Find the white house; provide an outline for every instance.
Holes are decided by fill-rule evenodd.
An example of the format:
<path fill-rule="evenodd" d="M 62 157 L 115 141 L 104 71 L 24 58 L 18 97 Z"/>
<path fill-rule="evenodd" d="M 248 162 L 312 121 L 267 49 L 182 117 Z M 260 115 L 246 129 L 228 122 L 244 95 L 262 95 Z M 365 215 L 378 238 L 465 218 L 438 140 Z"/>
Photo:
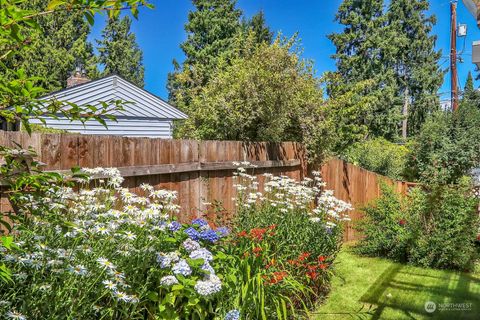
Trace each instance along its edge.
<path fill-rule="evenodd" d="M 116 117 L 117 121 L 105 119 L 107 128 L 95 120 L 88 121 L 83 124 L 79 121 L 72 121 L 61 117 L 57 119 L 50 117 L 44 117 L 46 127 L 84 134 L 107 135 L 115 135 L 133 137 L 147 137 L 172 138 L 173 121 L 179 119 L 186 119 L 187 115 L 160 98 L 124 79 L 117 75 L 113 75 L 90 81 L 77 73 L 68 79 L 68 88 L 50 94 L 41 100 L 48 100 L 53 99 L 70 102 L 80 105 L 98 105 L 99 101 L 108 102 L 115 100 L 121 100 L 129 103 L 123 106 L 125 110 L 111 113 Z M 39 119 L 31 119 L 29 123 L 43 125 Z"/>

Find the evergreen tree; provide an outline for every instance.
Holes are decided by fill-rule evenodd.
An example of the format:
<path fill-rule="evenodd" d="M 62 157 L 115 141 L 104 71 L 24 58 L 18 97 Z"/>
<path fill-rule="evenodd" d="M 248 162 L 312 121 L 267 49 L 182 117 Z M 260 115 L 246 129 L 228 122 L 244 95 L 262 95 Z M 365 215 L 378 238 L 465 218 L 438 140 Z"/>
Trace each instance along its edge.
<path fill-rule="evenodd" d="M 335 87 L 340 86 L 343 92 L 351 90 L 359 83 L 366 81 L 370 83 L 368 90 L 364 90 L 364 95 L 368 96 L 369 109 L 361 121 L 368 129 L 369 135 L 378 136 L 394 139 L 398 133 L 398 124 L 401 118 L 400 113 L 402 100 L 398 100 L 396 83 L 393 70 L 389 69 L 386 55 L 389 44 L 385 36 L 387 29 L 387 18 L 383 11 L 383 0 L 343 0 L 335 19 L 345 27 L 342 32 L 328 35 L 336 48 L 336 53 L 333 57 L 337 63 L 336 76 L 331 77 L 340 80 L 330 84 L 327 88 L 330 95 L 338 91 Z"/>
<path fill-rule="evenodd" d="M 226 65 L 233 58 L 240 28 L 240 21 L 241 11 L 235 8 L 236 0 L 193 0 L 195 10 L 188 13 L 188 23 L 184 26 L 187 33 L 187 40 L 180 45 L 186 57 L 183 66 L 174 61 L 175 71 L 169 75 L 168 87 L 171 101 L 180 108 L 187 111 L 193 97 L 198 93 L 199 89 L 206 85 L 214 72 Z"/>
<path fill-rule="evenodd" d="M 87 75 L 91 78 L 98 77 L 92 45 L 86 40 L 91 28 L 84 18 L 82 12 L 59 10 L 56 14 L 40 16 L 37 21 L 41 29 L 36 36 L 32 36 L 33 42 L 24 50 L 8 59 L 4 68 L 0 66 L 0 76 L 9 79 L 14 77 L 12 70 L 24 69 L 27 75 L 38 77 L 38 86 L 43 87 L 47 92 L 65 88 L 67 79 L 74 70 L 77 64 L 82 64 L 87 71 Z M 22 3 L 22 8 L 39 12 L 45 11 L 49 0 L 30 0 Z"/>
<path fill-rule="evenodd" d="M 388 64 L 394 69 L 397 86 L 397 96 L 403 99 L 405 108 L 404 115 L 408 121 L 408 134 L 416 134 L 424 122 L 427 116 L 439 108 L 439 100 L 436 94 L 442 83 L 444 73 L 439 67 L 438 62 L 441 56 L 441 52 L 435 50 L 436 36 L 431 35 L 432 28 L 436 21 L 436 17 L 425 14 L 429 8 L 429 0 L 396 0 L 390 2 L 388 13 L 388 30 L 385 34 L 390 38 L 386 59 L 392 60 Z"/>
<path fill-rule="evenodd" d="M 265 16 L 263 11 L 259 11 L 256 15 L 254 15 L 251 19 L 243 21 L 243 25 L 246 32 L 252 31 L 255 34 L 256 42 L 260 44 L 264 42 L 267 43 L 272 43 L 274 33 L 271 31 L 266 22 Z"/>
<path fill-rule="evenodd" d="M 461 104 L 464 105 L 468 104 L 480 108 L 480 92 L 474 88 L 473 76 L 472 75 L 469 71 L 468 75 L 464 89 L 463 95 L 462 97 Z"/>
<path fill-rule="evenodd" d="M 124 78 L 141 87 L 144 87 L 144 77 L 143 54 L 137 43 L 135 34 L 130 31 L 131 20 L 127 15 L 122 18 L 118 17 L 110 18 L 102 32 L 102 38 L 96 41 L 98 46 L 99 56 L 99 63 L 105 67 L 102 75 L 117 74 Z"/>

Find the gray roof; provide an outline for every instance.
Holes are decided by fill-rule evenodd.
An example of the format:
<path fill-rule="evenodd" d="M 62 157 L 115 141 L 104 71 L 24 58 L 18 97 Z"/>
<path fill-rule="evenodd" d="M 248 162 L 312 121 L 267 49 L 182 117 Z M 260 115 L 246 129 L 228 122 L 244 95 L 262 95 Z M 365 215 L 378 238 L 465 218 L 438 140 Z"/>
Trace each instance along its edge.
<path fill-rule="evenodd" d="M 120 100 L 132 103 L 124 106 L 124 111 L 115 111 L 112 115 L 139 118 L 186 119 L 187 115 L 160 98 L 126 80 L 117 75 L 111 75 L 105 77 L 52 93 L 42 98 L 44 100 L 56 99 L 56 100 L 72 102 L 78 105 L 97 105 L 99 101 L 108 102 L 112 100 Z"/>

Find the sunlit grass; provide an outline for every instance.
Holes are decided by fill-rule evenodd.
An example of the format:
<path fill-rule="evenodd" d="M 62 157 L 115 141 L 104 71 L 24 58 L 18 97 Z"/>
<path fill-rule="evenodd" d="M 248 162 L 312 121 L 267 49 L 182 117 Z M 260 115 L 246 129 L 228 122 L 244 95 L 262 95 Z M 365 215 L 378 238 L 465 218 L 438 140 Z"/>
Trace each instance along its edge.
<path fill-rule="evenodd" d="M 333 280 L 331 294 L 322 306 L 312 315 L 311 319 L 441 319 L 480 319 L 480 272 L 466 273 L 420 268 L 393 262 L 387 259 L 362 257 L 355 254 L 350 246 L 344 246 L 338 258 L 336 268 L 336 275 Z M 427 313 L 424 306 L 427 301 L 435 302 L 437 309 L 432 313 Z M 463 311 L 461 306 L 454 306 L 455 310 L 439 310 L 446 308 L 448 303 L 466 304 Z"/>

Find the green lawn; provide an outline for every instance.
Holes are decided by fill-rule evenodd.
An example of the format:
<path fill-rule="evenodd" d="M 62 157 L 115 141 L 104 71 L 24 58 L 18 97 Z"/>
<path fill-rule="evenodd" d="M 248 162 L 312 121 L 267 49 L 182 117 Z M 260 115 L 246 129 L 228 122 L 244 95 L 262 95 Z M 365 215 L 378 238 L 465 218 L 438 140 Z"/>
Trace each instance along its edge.
<path fill-rule="evenodd" d="M 338 257 L 336 268 L 336 275 L 333 280 L 331 293 L 327 300 L 312 315 L 311 319 L 430 319 L 480 319 L 480 271 L 472 274 L 457 272 L 425 269 L 397 263 L 385 259 L 361 257 L 353 253 L 351 247 L 344 247 Z M 448 303 L 463 303 L 466 310 L 459 310 L 447 311 Z M 436 310 L 432 313 L 427 313 L 424 306 L 428 300 L 436 303 Z M 462 306 L 452 306 L 457 309 Z"/>

